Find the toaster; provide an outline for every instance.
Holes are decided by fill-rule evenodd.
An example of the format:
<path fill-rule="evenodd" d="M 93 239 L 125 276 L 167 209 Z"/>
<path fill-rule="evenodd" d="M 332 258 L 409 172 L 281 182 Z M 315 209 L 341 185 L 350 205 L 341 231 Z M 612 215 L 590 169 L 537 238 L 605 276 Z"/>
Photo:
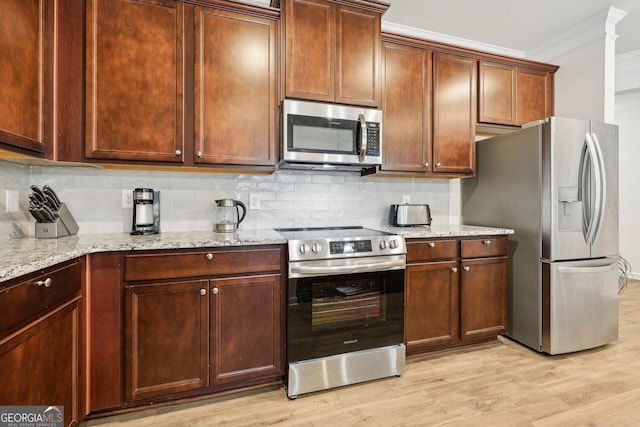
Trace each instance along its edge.
<path fill-rule="evenodd" d="M 426 225 L 430 226 L 432 220 L 429 207 L 427 204 L 391 204 L 389 212 L 389 225 L 397 227 L 412 226 L 422 226 Z"/>

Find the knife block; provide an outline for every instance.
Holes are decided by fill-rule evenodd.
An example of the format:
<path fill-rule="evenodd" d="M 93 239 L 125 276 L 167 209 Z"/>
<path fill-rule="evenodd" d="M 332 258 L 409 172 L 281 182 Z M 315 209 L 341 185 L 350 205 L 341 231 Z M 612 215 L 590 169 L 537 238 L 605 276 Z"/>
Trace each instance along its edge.
<path fill-rule="evenodd" d="M 58 216 L 54 222 L 46 223 L 35 223 L 35 234 L 36 238 L 57 238 L 77 234 L 79 227 L 71 213 L 64 203 L 62 203 L 59 209 L 53 212 Z"/>

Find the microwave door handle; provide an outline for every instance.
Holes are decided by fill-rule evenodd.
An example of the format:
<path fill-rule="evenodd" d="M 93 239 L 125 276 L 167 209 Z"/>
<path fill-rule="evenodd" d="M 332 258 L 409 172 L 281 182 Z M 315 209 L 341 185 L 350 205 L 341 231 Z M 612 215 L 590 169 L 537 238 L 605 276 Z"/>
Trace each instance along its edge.
<path fill-rule="evenodd" d="M 360 113 L 358 117 L 359 127 L 359 131 L 356 136 L 356 148 L 358 156 L 358 160 L 361 162 L 364 162 L 367 149 L 367 132 L 366 123 L 365 119 L 364 114 Z"/>

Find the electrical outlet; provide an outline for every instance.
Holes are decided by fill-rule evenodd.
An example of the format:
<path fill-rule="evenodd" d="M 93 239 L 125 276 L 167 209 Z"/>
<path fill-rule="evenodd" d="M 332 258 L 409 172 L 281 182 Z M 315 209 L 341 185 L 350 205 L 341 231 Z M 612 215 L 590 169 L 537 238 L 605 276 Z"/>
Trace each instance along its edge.
<path fill-rule="evenodd" d="M 133 206 L 133 191 L 131 190 L 122 190 L 122 208 L 132 208 Z"/>
<path fill-rule="evenodd" d="M 410 195 L 403 195 L 402 198 L 402 203 L 405 204 L 409 204 L 411 202 L 411 198 Z"/>
<path fill-rule="evenodd" d="M 19 205 L 18 201 L 19 197 L 19 191 L 17 190 L 6 190 L 5 196 L 6 206 L 6 212 L 17 212 L 19 209 Z"/>
<path fill-rule="evenodd" d="M 260 197 L 259 193 L 250 193 L 249 200 L 249 209 L 260 209 Z"/>

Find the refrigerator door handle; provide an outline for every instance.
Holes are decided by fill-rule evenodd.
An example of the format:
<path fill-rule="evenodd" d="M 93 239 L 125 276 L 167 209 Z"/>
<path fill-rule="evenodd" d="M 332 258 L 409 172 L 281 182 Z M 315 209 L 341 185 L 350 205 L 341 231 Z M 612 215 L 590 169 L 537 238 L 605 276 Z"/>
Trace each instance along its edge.
<path fill-rule="evenodd" d="M 605 210 L 606 200 L 606 187 L 607 189 L 606 180 L 606 172 L 601 147 L 597 137 L 594 133 L 590 133 L 593 141 L 596 154 L 596 164 L 597 164 L 595 172 L 600 179 L 596 178 L 596 185 L 601 187 L 596 189 L 596 218 L 594 228 L 592 243 L 594 243 L 598 236 L 600 231 Z"/>
<path fill-rule="evenodd" d="M 593 138 L 591 133 L 587 133 L 585 137 L 585 147 L 583 151 L 583 157 L 580 169 L 580 183 L 583 205 L 583 220 L 586 226 L 585 235 L 585 239 L 588 244 L 592 244 L 595 239 L 596 226 L 600 212 L 602 186 L 598 155 Z M 591 186 L 591 177 L 594 177 L 594 193 L 595 199 L 592 203 Z"/>
<path fill-rule="evenodd" d="M 597 273 L 610 271 L 616 268 L 616 264 L 608 264 L 610 265 L 591 267 L 572 267 L 562 266 L 558 268 L 559 273 L 579 274 L 580 273 Z"/>

